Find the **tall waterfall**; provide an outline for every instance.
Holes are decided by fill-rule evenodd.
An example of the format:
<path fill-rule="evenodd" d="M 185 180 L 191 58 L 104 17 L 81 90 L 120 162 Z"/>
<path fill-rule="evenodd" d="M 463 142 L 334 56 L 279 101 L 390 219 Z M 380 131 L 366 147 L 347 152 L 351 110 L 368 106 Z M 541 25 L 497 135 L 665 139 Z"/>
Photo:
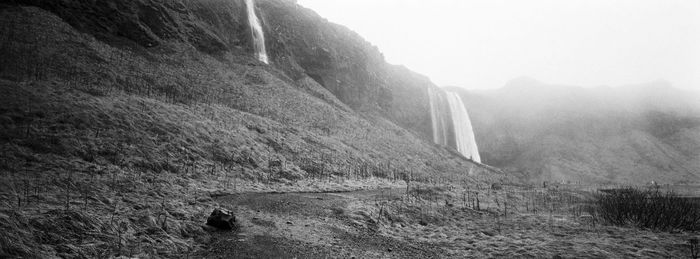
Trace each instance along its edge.
<path fill-rule="evenodd" d="M 464 156 L 480 163 L 481 161 L 472 126 L 467 110 L 461 98 L 457 93 L 448 91 L 436 91 L 429 88 L 429 93 L 433 134 L 433 139 L 436 144 L 453 147 Z"/>
<path fill-rule="evenodd" d="M 470 158 L 476 162 L 480 162 L 480 158 L 471 122 L 465 106 L 461 98 L 457 93 L 446 91 L 448 101 L 454 127 L 457 150 L 466 157 Z"/>
<path fill-rule="evenodd" d="M 268 64 L 268 58 L 265 46 L 265 39 L 263 30 L 260 21 L 257 16 L 255 12 L 255 5 L 254 0 L 246 0 L 248 18 L 251 29 L 254 46 L 254 49 L 258 58 L 262 62 Z"/>
<path fill-rule="evenodd" d="M 433 89 L 429 88 L 428 89 L 430 105 L 433 135 L 433 139 L 435 144 L 446 146 L 448 145 L 448 125 L 446 120 L 448 116 L 443 116 L 446 112 L 441 112 L 440 108 L 441 100 L 442 100 L 439 92 L 436 93 Z"/>

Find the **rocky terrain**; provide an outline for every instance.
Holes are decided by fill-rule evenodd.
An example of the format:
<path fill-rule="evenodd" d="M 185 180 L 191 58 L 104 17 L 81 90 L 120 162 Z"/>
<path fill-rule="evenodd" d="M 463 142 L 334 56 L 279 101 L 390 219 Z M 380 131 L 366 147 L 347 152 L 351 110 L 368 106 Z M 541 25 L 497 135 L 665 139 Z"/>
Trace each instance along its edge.
<path fill-rule="evenodd" d="M 692 92 L 676 89 L 667 82 L 659 81 L 646 84 L 615 88 L 605 87 L 593 88 L 553 85 L 528 78 L 520 78 L 510 82 L 502 89 L 490 91 L 460 91 L 471 116 L 482 157 L 485 163 L 499 167 L 533 182 L 549 181 L 594 184 L 614 183 L 647 184 L 652 181 L 663 184 L 697 183 L 700 176 L 700 96 Z"/>

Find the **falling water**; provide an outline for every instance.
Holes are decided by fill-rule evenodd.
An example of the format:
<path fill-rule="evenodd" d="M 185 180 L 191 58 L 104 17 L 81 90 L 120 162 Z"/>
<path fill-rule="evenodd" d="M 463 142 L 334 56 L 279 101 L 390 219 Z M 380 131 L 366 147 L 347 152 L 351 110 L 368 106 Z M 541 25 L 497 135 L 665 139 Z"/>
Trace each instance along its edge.
<path fill-rule="evenodd" d="M 255 7 L 254 0 L 246 0 L 248 18 L 251 29 L 255 51 L 258 58 L 261 62 L 268 63 L 268 58 L 265 46 L 265 42 L 264 33 L 260 21 L 257 16 L 255 12 Z"/>
<path fill-rule="evenodd" d="M 445 146 L 448 145 L 448 128 L 446 118 L 441 111 L 440 107 L 441 101 L 440 97 L 439 92 L 436 93 L 432 88 L 428 88 L 431 116 L 432 125 L 433 133 L 433 139 L 436 144 Z"/>
<path fill-rule="evenodd" d="M 465 106 L 460 96 L 456 93 L 448 91 L 436 91 L 429 88 L 429 94 L 433 134 L 433 139 L 436 144 L 453 147 L 464 156 L 471 159 L 476 162 L 481 162 L 471 122 Z M 453 127 L 451 132 L 448 125 Z M 450 117 L 452 121 L 447 121 Z"/>
<path fill-rule="evenodd" d="M 480 158 L 477 147 L 475 137 L 470 119 L 465 106 L 461 98 L 457 93 L 446 91 L 448 103 L 450 107 L 454 127 L 457 150 L 466 157 L 471 158 L 473 161 L 480 162 Z"/>

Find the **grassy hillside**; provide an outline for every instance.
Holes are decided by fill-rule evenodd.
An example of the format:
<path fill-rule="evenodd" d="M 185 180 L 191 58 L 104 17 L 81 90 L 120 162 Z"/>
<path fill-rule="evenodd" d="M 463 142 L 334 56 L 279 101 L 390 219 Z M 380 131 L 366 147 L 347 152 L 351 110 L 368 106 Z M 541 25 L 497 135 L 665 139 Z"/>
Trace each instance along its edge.
<path fill-rule="evenodd" d="M 427 87 L 436 87 L 426 78 L 405 69 L 388 64 L 379 50 L 350 29 L 331 23 L 311 10 L 301 7 L 291 0 L 257 0 L 255 9 L 262 22 L 271 67 L 275 68 L 275 76 L 295 81 L 311 78 L 345 104 L 355 110 L 379 113 L 393 122 L 424 137 L 430 136 Z M 244 0 L 153 1 L 147 0 L 129 0 L 106 4 L 97 4 L 93 1 L 16 0 L 15 5 L 35 6 L 53 13 L 78 31 L 88 34 L 109 45 L 119 47 L 129 46 L 152 52 L 180 52 L 171 45 L 182 45 L 222 61 L 245 62 L 237 57 L 252 55 L 253 49 Z"/>
<path fill-rule="evenodd" d="M 643 85 L 615 88 L 597 88 L 589 89 L 570 86 L 549 85 L 530 79 L 522 78 L 511 82 L 502 89 L 488 92 L 462 92 L 474 124 L 477 140 L 485 163 L 505 168 L 512 172 L 518 172 L 526 179 L 533 181 L 565 181 L 589 183 L 629 183 L 642 184 L 654 181 L 661 183 L 695 183 L 700 177 L 700 97 L 674 88 L 662 81 Z"/>
<path fill-rule="evenodd" d="M 0 5 L 0 114 L 0 149 L 2 153 L 0 191 L 0 229 L 5 234 L 0 239 L 0 256 L 77 257 L 105 257 L 121 255 L 157 255 L 171 257 L 190 251 L 207 242 L 208 236 L 200 227 L 209 212 L 218 205 L 212 198 L 223 193 L 257 191 L 343 190 L 404 184 L 402 180 L 471 184 L 501 181 L 503 175 L 489 167 L 473 164 L 455 153 L 432 144 L 414 131 L 397 126 L 394 118 L 377 109 L 358 110 L 349 106 L 336 94 L 309 77 L 294 78 L 278 68 L 258 63 L 245 48 L 209 48 L 198 37 L 222 24 L 195 26 L 187 38 L 167 38 L 168 32 L 155 30 L 158 21 L 137 20 L 136 27 L 119 27 L 85 13 L 68 19 L 52 11 L 78 4 L 90 6 L 85 0 L 48 6 Z M 210 1 L 189 2 L 180 16 L 186 16 L 197 7 L 212 11 Z M 233 35 L 222 42 L 247 42 Z M 201 25 L 202 20 L 193 19 L 191 25 Z M 94 29 L 77 25 L 95 23 Z"/>

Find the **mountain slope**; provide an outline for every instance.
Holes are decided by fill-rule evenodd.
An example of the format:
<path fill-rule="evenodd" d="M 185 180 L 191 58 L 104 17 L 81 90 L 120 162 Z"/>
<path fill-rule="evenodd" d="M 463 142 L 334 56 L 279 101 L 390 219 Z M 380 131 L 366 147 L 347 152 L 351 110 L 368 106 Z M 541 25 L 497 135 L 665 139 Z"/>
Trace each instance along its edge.
<path fill-rule="evenodd" d="M 401 179 L 472 184 L 500 181 L 503 175 L 492 168 L 475 164 L 425 139 L 421 122 L 428 113 L 420 102 L 431 82 L 406 70 L 377 61 L 388 82 L 377 85 L 358 80 L 371 70 L 346 69 L 334 59 L 325 62 L 339 69 L 325 72 L 314 80 L 310 68 L 283 69 L 291 66 L 280 61 L 286 55 L 300 61 L 300 54 L 282 49 L 295 47 L 293 42 L 273 50 L 271 67 L 254 60 L 242 1 L 205 0 L 197 1 L 124 1 L 105 3 L 90 1 L 21 1 L 0 1 L 0 127 L 0 149 L 2 153 L 0 191 L 0 229 L 7 234 L 0 238 L 0 256 L 49 257 L 102 257 L 153 254 L 167 257 L 180 256 L 206 242 L 207 237 L 199 226 L 217 204 L 209 197 L 221 193 L 241 191 L 299 191 L 342 190 L 401 184 Z M 262 1 L 259 9 L 269 32 L 273 8 L 265 5 L 290 6 L 292 1 Z M 350 71 L 342 89 L 324 82 L 344 72 Z M 347 53 L 348 57 L 362 61 L 366 45 L 348 45 L 361 51 Z M 356 42 L 352 39 L 343 40 L 347 32 L 323 32 L 345 42 Z M 322 19 L 299 8 L 309 19 Z"/>
<path fill-rule="evenodd" d="M 565 181 L 589 183 L 646 183 L 652 181 L 663 183 L 678 183 L 699 182 L 700 175 L 700 97 L 672 87 L 662 80 L 648 84 L 616 88 L 605 87 L 589 89 L 579 87 L 551 85 L 525 78 L 510 81 L 504 88 L 493 91 L 474 92 L 461 90 L 473 121 L 481 153 L 486 163 L 521 173 L 525 179 L 533 181 Z"/>
<path fill-rule="evenodd" d="M 302 7 L 290 0 L 258 0 L 256 5 L 266 36 L 266 43 L 272 67 L 276 68 L 276 75 L 292 81 L 304 80 L 309 77 L 331 92 L 341 101 L 355 110 L 378 112 L 394 122 L 423 136 L 430 136 L 427 87 L 435 87 L 430 81 L 407 70 L 387 64 L 378 49 L 347 28 L 329 22 L 312 11 Z M 77 1 L 20 0 L 10 2 L 39 7 L 55 14 L 76 29 L 112 46 L 127 46 L 161 52 L 177 52 L 175 44 L 193 47 L 200 52 L 217 58 L 240 63 L 239 56 L 250 56 L 253 51 L 244 0 L 159 1 L 145 0 L 129 0 L 106 4 L 97 4 L 92 1 L 81 0 Z"/>
<path fill-rule="evenodd" d="M 52 14 L 41 9 L 29 7 L 8 7 L 3 9 L 6 25 L 4 29 L 11 35 L 2 46 L 8 58 L 4 59 L 1 76 L 14 81 L 49 81 L 99 97 L 115 94 L 137 95 L 179 105 L 216 105 L 253 114 L 283 123 L 288 126 L 301 128 L 348 141 L 364 142 L 364 136 L 371 137 L 374 130 L 379 131 L 382 139 L 379 143 L 387 141 L 409 146 L 416 146 L 425 151 L 421 156 L 439 152 L 418 134 L 414 134 L 398 127 L 391 120 L 392 116 L 373 109 L 371 105 L 361 107 L 367 111 L 356 112 L 348 108 L 342 98 L 306 77 L 295 81 L 271 66 L 265 66 L 252 59 L 252 54 L 229 52 L 221 56 L 214 56 L 198 50 L 196 46 L 178 40 L 168 41 L 158 38 L 159 43 L 147 48 L 137 45 L 115 45 L 114 40 L 106 42 L 93 38 L 91 34 L 80 33 Z M 376 150 L 373 141 L 368 141 L 364 149 Z M 410 71 L 398 69 L 409 77 L 415 77 Z M 62 39 L 56 43 L 44 39 Z M 407 155 L 401 159 L 410 159 L 413 155 Z M 410 93 L 400 97 L 410 98 Z M 422 162 L 413 162 L 417 165 L 426 164 Z M 74 9 L 86 8 L 82 5 Z M 408 152 L 413 148 L 402 149 Z M 117 30 L 118 35 L 124 32 Z"/>

